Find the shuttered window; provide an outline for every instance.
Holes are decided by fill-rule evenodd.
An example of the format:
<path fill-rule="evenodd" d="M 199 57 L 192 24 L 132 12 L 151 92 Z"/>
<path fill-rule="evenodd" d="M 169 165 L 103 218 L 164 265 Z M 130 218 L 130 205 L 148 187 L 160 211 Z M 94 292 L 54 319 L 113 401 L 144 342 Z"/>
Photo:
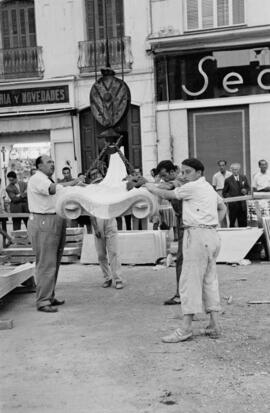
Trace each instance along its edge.
<path fill-rule="evenodd" d="M 36 38 L 35 21 L 34 4 L 34 0 L 5 0 L 0 5 L 1 23 L 2 40 L 3 48 L 6 49 L 12 48 L 31 47 L 36 46 Z"/>
<path fill-rule="evenodd" d="M 202 25 L 203 29 L 212 28 L 213 26 L 213 0 L 203 0 L 202 5 Z"/>
<path fill-rule="evenodd" d="M 98 40 L 105 39 L 106 35 L 106 21 L 105 0 L 86 0 L 86 22 L 87 26 L 88 40 L 94 41 L 94 39 Z M 123 0 L 106 0 L 107 12 L 107 22 L 108 38 L 114 38 L 121 37 L 123 34 Z"/>
<path fill-rule="evenodd" d="M 186 14 L 186 31 L 197 30 L 203 30 L 242 24 L 245 22 L 245 14 L 244 12 L 245 0 L 185 0 Z"/>

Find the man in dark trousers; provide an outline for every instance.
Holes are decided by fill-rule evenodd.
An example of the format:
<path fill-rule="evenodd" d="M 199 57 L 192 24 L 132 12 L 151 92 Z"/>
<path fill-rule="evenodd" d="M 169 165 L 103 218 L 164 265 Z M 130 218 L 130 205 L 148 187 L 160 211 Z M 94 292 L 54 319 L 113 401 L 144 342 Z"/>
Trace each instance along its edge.
<path fill-rule="evenodd" d="M 176 261 L 176 291 L 175 295 L 164 302 L 164 305 L 170 305 L 181 304 L 181 301 L 179 291 L 179 285 L 180 277 L 182 269 L 183 258 L 182 249 L 183 237 L 184 231 L 182 227 L 182 200 L 174 199 L 170 199 L 173 208 L 176 216 L 178 241 L 178 247 Z M 169 160 L 163 160 L 158 164 L 155 172 L 159 177 L 161 181 L 158 185 L 159 188 L 172 190 L 176 187 L 181 185 L 178 175 L 178 167 Z"/>
<path fill-rule="evenodd" d="M 224 186 L 222 193 L 224 198 L 242 196 L 248 194 L 250 190 L 250 186 L 247 179 L 245 175 L 240 174 L 241 165 L 238 163 L 233 163 L 231 166 L 232 175 L 225 179 Z M 246 201 L 239 201 L 237 202 L 233 202 L 228 204 L 229 213 L 230 227 L 234 227 L 237 219 L 239 227 L 247 227 L 247 208 Z"/>
<path fill-rule="evenodd" d="M 6 191 L 11 201 L 10 204 L 10 213 L 29 213 L 27 201 L 27 183 L 17 180 L 17 176 L 14 171 L 10 171 L 7 175 L 9 181 L 9 185 L 6 187 Z M 13 230 L 21 230 L 21 219 L 23 219 L 25 226 L 27 226 L 28 218 L 26 217 L 24 218 L 12 218 L 13 224 Z"/>

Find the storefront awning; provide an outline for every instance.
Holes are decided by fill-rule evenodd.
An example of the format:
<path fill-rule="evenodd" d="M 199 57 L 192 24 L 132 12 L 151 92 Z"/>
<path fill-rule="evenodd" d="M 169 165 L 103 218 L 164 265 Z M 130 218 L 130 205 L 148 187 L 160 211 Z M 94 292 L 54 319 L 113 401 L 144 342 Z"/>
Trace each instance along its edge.
<path fill-rule="evenodd" d="M 31 117 L 33 116 L 50 115 L 55 114 L 55 115 L 59 114 L 68 113 L 75 115 L 77 114 L 77 109 L 75 108 L 63 108 L 59 109 L 54 109 L 34 110 L 31 111 L 21 110 L 9 112 L 0 112 L 0 118 L 20 117 L 25 116 Z"/>
<path fill-rule="evenodd" d="M 188 53 L 196 51 L 209 50 L 235 49 L 239 48 L 252 47 L 258 45 L 262 46 L 266 45 L 270 45 L 270 25 L 264 25 L 266 26 L 254 27 L 232 28 L 228 29 L 228 28 L 220 30 L 194 32 L 176 36 L 167 37 L 149 38 L 148 41 L 150 44 L 150 50 L 156 54 L 173 53 L 177 52 Z"/>

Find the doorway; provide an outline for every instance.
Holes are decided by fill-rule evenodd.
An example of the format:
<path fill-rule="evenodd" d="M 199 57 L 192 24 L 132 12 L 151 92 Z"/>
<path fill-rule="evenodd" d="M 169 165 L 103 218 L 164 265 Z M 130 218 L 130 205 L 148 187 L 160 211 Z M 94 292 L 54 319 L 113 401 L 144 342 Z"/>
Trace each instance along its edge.
<path fill-rule="evenodd" d="M 217 170 L 217 160 L 226 160 L 228 165 L 234 162 L 239 162 L 243 173 L 247 176 L 250 182 L 250 150 L 249 127 L 249 112 L 247 106 L 230 107 L 214 109 L 210 109 L 192 110 L 188 112 L 189 140 L 189 156 L 199 158 L 205 166 L 205 177 L 211 184 L 213 175 Z"/>
<path fill-rule="evenodd" d="M 81 147 L 82 169 L 84 173 L 89 169 L 101 151 L 105 144 L 105 140 L 97 138 L 105 129 L 93 118 L 90 107 L 80 112 L 80 129 Z M 128 160 L 134 168 L 142 169 L 141 139 L 140 116 L 140 108 L 132 104 L 127 114 L 117 126 L 115 129 L 123 136 L 123 143 L 125 155 Z"/>

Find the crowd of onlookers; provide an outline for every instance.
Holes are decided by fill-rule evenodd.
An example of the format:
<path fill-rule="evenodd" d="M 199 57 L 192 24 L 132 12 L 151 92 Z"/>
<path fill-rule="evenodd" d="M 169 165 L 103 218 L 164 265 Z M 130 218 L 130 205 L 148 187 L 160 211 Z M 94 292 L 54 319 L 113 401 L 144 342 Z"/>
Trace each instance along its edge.
<path fill-rule="evenodd" d="M 270 192 L 270 172 L 268 169 L 268 162 L 262 158 L 258 163 L 259 169 L 257 173 L 253 176 L 252 187 L 249 183 L 248 178 L 241 171 L 241 167 L 240 163 L 232 163 L 228 169 L 226 160 L 220 160 L 217 162 L 218 170 L 212 177 L 212 184 L 215 190 L 224 198 L 241 196 L 250 194 L 252 191 L 265 192 Z M 167 230 L 172 229 L 175 241 L 177 238 L 177 228 L 175 214 L 170 202 L 165 200 L 160 200 L 160 206 L 159 213 L 151 218 L 151 223 L 149 224 L 148 218 L 139 219 L 131 215 L 121 217 L 117 217 L 117 226 L 118 230 L 146 230 L 149 226 L 154 229 L 163 229 Z M 29 213 L 27 199 L 27 182 L 18 180 L 16 172 L 10 171 L 7 175 L 7 184 L 5 188 L 1 185 L 1 178 L 0 181 L 0 215 L 7 212 L 19 214 Z M 246 201 L 240 200 L 241 201 L 228 203 L 228 214 L 222 225 L 233 227 L 237 224 L 240 228 L 247 226 L 247 205 Z M 86 183 L 97 183 L 101 181 L 106 173 L 106 167 L 97 167 L 91 169 L 86 176 Z M 87 226 L 87 232 L 91 232 L 91 223 L 89 217 L 85 216 L 81 217 L 69 223 L 72 226 Z M 70 166 L 65 166 L 62 170 L 63 179 L 58 179 L 59 183 L 72 181 L 73 179 Z M 19 230 L 23 221 L 26 227 L 28 218 L 12 217 L 13 230 Z M 160 182 L 167 180 L 153 168 L 150 172 L 151 178 L 153 182 Z M 141 170 L 135 169 L 133 175 L 141 176 Z M 175 175 L 181 175 L 179 168 L 175 165 Z M 36 168 L 32 168 L 29 175 L 33 175 L 36 171 Z M 2 218 L 0 220 L 1 224 L 9 218 Z M 83 174 L 79 172 L 78 177 Z"/>

